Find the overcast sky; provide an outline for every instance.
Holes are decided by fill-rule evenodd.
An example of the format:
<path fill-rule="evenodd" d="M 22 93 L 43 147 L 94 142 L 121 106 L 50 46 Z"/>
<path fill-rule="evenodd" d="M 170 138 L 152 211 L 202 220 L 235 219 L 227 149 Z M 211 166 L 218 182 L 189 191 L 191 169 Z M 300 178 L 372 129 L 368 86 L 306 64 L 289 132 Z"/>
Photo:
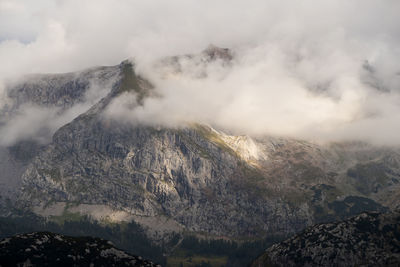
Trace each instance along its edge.
<path fill-rule="evenodd" d="M 26 73 L 39 72 L 60 72 L 73 71 L 96 65 L 114 65 L 127 58 L 133 58 L 137 64 L 137 71 L 152 81 L 164 98 L 148 100 L 140 110 L 130 110 L 127 120 L 173 124 L 194 120 L 217 125 L 239 133 L 286 135 L 317 140 L 358 139 L 383 143 L 400 143 L 400 26 L 400 0 L 333 0 L 329 1 L 305 0 L 300 1 L 270 0 L 224 1 L 212 0 L 145 0 L 141 1 L 109 0 L 84 1 L 80 0 L 0 0 L 0 99 L 4 81 Z M 208 78 L 200 80 L 189 76 L 162 79 L 149 67 L 152 60 L 170 55 L 201 52 L 210 43 L 236 51 L 235 63 L 228 71 L 217 64 L 207 67 Z M 124 114 L 126 110 L 119 110 L 120 102 L 112 114 Z"/>

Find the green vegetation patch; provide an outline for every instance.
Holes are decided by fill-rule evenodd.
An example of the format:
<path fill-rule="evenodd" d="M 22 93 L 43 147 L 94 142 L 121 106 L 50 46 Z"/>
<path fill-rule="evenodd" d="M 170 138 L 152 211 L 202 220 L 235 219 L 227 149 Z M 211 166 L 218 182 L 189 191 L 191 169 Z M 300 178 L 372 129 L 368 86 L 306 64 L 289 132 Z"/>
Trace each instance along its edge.
<path fill-rule="evenodd" d="M 129 62 L 125 62 L 122 66 L 122 76 L 119 93 L 128 92 L 135 92 L 137 95 L 136 99 L 139 104 L 143 106 L 143 101 L 145 97 L 149 95 L 149 91 L 152 87 L 149 83 L 137 76 L 134 71 L 133 64 Z"/>
<path fill-rule="evenodd" d="M 357 164 L 352 168 L 348 169 L 347 174 L 353 181 L 355 188 L 361 193 L 368 196 L 369 194 L 378 192 L 379 188 L 387 185 L 389 179 L 390 179 L 386 172 L 387 172 L 388 168 L 381 163 L 370 162 L 365 164 Z"/>
<path fill-rule="evenodd" d="M 311 193 L 306 191 L 300 190 L 290 190 L 284 194 L 284 198 L 288 203 L 291 207 L 299 207 L 301 203 L 309 202 L 312 198 Z"/>
<path fill-rule="evenodd" d="M 286 238 L 282 236 L 271 236 L 264 239 L 249 241 L 242 241 L 240 242 L 231 240 L 219 239 L 200 239 L 195 236 L 185 236 L 177 249 L 174 250 L 172 254 L 167 257 L 167 266 L 214 266 L 221 267 L 219 266 L 239 267 L 246 266 L 258 256 L 268 247 L 274 243 L 281 241 Z"/>
<path fill-rule="evenodd" d="M 256 167 L 248 165 L 246 162 L 239 160 L 238 163 L 238 170 L 236 174 L 234 179 L 232 179 L 233 186 L 237 189 L 236 190 L 248 192 L 249 196 L 256 198 L 263 197 L 263 198 L 268 197 L 275 196 L 275 192 L 270 188 L 269 189 L 266 177 L 262 171 Z"/>
<path fill-rule="evenodd" d="M 69 212 L 66 208 L 60 216 L 50 216 L 50 220 L 60 225 L 64 224 L 67 221 L 73 221 L 77 222 L 82 220 L 86 218 L 87 217 L 82 215 L 78 212 Z"/>
<path fill-rule="evenodd" d="M 319 202 L 323 200 L 325 202 L 331 202 L 336 200 L 338 196 L 342 196 L 342 192 L 339 189 L 334 186 L 325 184 L 320 184 L 318 185 L 312 186 L 311 189 L 314 193 L 312 201 L 314 203 Z"/>
<path fill-rule="evenodd" d="M 181 250 L 175 254 L 174 255 L 174 256 L 167 257 L 167 266 L 170 267 L 204 267 L 209 266 L 216 267 L 227 266 L 227 261 L 228 257 L 226 256 L 208 256 L 194 255 L 189 252 L 186 252 L 182 250 Z M 182 254 L 182 256 L 178 256 L 177 254 Z"/>
<path fill-rule="evenodd" d="M 299 179 L 302 181 L 311 182 L 317 180 L 317 179 L 325 176 L 325 175 L 324 171 L 320 168 L 307 163 L 296 163 L 298 164 L 293 164 L 291 167 L 293 168 L 296 175 L 298 175 Z"/>
<path fill-rule="evenodd" d="M 371 199 L 363 197 L 355 196 L 347 196 L 344 200 L 340 201 L 334 201 L 328 204 L 329 207 L 334 210 L 337 215 L 344 217 L 356 215 L 366 211 L 387 211 L 387 208 L 378 203 Z"/>

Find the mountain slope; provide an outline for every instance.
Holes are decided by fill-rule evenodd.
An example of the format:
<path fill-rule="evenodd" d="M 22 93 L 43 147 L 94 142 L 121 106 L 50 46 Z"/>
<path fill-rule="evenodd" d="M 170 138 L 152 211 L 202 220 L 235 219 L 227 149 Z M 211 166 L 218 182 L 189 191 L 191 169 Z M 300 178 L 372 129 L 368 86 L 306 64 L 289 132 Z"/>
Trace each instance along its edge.
<path fill-rule="evenodd" d="M 299 231 L 317 222 L 328 221 L 344 218 L 366 210 L 384 211 L 399 205 L 400 157 L 398 148 L 376 147 L 362 143 L 338 143 L 322 145 L 300 140 L 267 136 L 255 138 L 248 136 L 232 136 L 210 126 L 193 123 L 174 128 L 126 122 L 105 115 L 108 107 L 118 98 L 133 96 L 132 109 L 139 108 L 149 97 L 160 97 L 150 83 L 135 73 L 135 65 L 126 61 L 117 66 L 98 69 L 106 88 L 88 101 L 82 100 L 82 86 L 66 87 L 67 81 L 71 74 L 66 75 L 62 82 L 50 82 L 42 90 L 54 90 L 70 97 L 54 97 L 52 93 L 38 93 L 38 87 L 25 85 L 25 95 L 39 95 L 33 98 L 36 105 L 55 106 L 61 110 L 77 105 L 65 103 L 86 103 L 91 105 L 56 129 L 50 142 L 42 144 L 30 154 L 21 170 L 22 184 L 18 196 L 17 207 L 27 209 L 43 216 L 62 216 L 66 213 L 87 214 L 100 221 L 107 222 L 136 221 L 149 229 L 148 233 L 158 240 L 175 232 L 191 232 L 213 237 L 224 236 L 231 238 L 259 238 L 273 234 L 285 236 Z M 227 51 L 211 47 L 195 59 L 195 64 L 205 65 L 211 60 L 223 60 L 229 66 L 232 55 Z M 179 56 L 162 62 L 169 65 L 180 75 Z M 21 89 L 17 87 L 9 95 L 16 97 Z"/>
<path fill-rule="evenodd" d="M 398 266 L 400 263 L 400 211 L 391 213 L 384 214 L 374 213 L 363 213 L 350 219 L 340 222 L 316 225 L 307 229 L 303 232 L 285 241 L 271 247 L 250 266 L 260 266 Z"/>
<path fill-rule="evenodd" d="M 97 238 L 87 237 L 72 237 L 46 232 L 37 232 L 28 234 L 22 234 L 0 240 L 0 266 L 84 266 L 160 266 L 136 256 L 129 255 L 125 252 L 114 247 L 111 242 Z"/>

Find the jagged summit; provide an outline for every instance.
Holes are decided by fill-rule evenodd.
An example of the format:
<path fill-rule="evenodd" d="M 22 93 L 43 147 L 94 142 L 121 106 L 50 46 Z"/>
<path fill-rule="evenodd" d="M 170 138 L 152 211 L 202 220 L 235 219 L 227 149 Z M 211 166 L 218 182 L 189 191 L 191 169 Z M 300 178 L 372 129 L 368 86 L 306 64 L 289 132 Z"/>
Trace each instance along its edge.
<path fill-rule="evenodd" d="M 205 49 L 199 53 L 172 56 L 163 58 L 158 61 L 154 64 L 156 70 L 160 72 L 163 77 L 168 77 L 176 75 L 187 75 L 192 78 L 204 78 L 208 76 L 208 72 L 207 67 L 211 64 L 220 64 L 225 67 L 231 66 L 232 61 L 234 57 L 234 53 L 230 49 L 226 48 L 221 48 L 211 44 Z"/>
<path fill-rule="evenodd" d="M 223 48 L 210 44 L 206 49 L 202 51 L 202 54 L 207 55 L 211 61 L 212 60 L 221 59 L 225 61 L 229 61 L 233 59 L 233 54 L 231 50 L 227 48 Z"/>

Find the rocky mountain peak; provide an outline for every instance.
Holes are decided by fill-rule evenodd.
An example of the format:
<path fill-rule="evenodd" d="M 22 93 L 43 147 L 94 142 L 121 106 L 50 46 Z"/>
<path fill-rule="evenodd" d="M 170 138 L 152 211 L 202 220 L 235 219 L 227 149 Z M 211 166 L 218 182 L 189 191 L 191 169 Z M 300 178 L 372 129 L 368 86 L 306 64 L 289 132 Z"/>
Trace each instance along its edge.
<path fill-rule="evenodd" d="M 233 54 L 231 50 L 227 48 L 222 48 L 211 44 L 204 50 L 203 50 L 202 54 L 206 55 L 209 59 L 209 60 L 213 60 L 220 59 L 224 61 L 229 61 L 233 59 Z"/>

